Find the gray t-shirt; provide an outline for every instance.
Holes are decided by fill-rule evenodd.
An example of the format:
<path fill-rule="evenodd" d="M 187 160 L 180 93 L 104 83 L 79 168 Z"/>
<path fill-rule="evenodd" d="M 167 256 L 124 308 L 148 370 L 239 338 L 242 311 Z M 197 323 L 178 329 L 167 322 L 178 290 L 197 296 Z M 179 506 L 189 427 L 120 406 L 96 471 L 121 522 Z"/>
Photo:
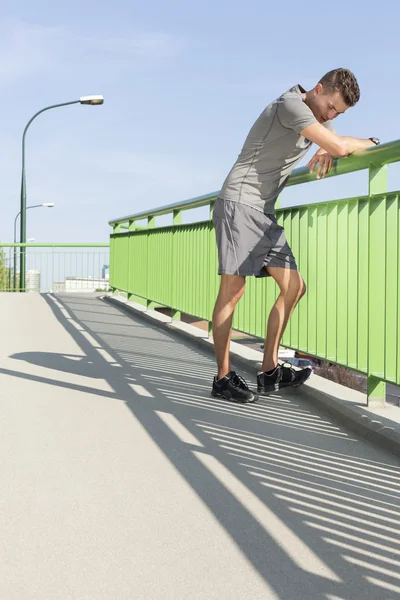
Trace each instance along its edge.
<path fill-rule="evenodd" d="M 249 133 L 239 156 L 227 177 L 220 192 L 220 197 L 226 200 L 243 203 L 255 208 L 267 214 L 273 214 L 276 200 L 285 185 L 290 174 L 313 143 L 299 134 L 304 128 L 317 122 L 313 113 L 304 101 L 302 95 L 305 91 L 300 85 L 296 85 L 268 105 L 254 124 Z M 332 130 L 331 122 L 326 122 L 325 126 Z"/>

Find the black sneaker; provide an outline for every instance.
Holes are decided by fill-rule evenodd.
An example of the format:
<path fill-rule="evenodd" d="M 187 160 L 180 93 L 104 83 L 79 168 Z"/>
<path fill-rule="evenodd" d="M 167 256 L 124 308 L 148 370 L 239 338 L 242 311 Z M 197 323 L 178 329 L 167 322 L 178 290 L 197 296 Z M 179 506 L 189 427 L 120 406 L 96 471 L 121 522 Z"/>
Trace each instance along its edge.
<path fill-rule="evenodd" d="M 245 403 L 255 402 L 258 398 L 257 394 L 253 393 L 249 388 L 245 381 L 241 376 L 237 375 L 235 371 L 230 371 L 226 376 L 219 380 L 215 377 L 214 378 L 211 395 L 215 397 L 222 397 L 228 400 Z"/>
<path fill-rule="evenodd" d="M 258 392 L 261 394 L 266 394 L 287 387 L 297 387 L 303 384 L 312 374 L 312 369 L 309 367 L 299 370 L 295 370 L 292 366 L 287 363 L 285 364 L 279 364 L 273 372 L 268 374 L 266 373 L 257 374 L 257 382 Z"/>

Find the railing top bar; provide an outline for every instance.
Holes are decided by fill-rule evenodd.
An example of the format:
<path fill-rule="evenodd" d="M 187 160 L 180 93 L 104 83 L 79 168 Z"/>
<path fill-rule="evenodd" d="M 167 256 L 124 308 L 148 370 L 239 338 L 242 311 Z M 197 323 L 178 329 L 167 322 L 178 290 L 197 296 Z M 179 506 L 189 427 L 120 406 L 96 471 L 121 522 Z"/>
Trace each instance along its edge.
<path fill-rule="evenodd" d="M 396 140 L 385 144 L 365 150 L 357 152 L 345 158 L 335 160 L 331 172 L 325 177 L 332 177 L 362 170 L 367 169 L 371 166 L 380 167 L 392 163 L 400 161 L 400 140 Z M 215 200 L 218 196 L 219 190 L 206 195 L 137 213 L 112 220 L 108 223 L 112 226 L 134 220 L 144 219 L 148 217 L 159 216 L 170 213 L 176 210 L 185 210 L 197 208 L 207 205 L 210 201 Z M 316 171 L 312 175 L 306 167 L 295 169 L 289 178 L 287 186 L 297 185 L 310 182 L 316 180 Z"/>
<path fill-rule="evenodd" d="M 115 219 L 109 222 L 110 225 L 127 222 L 131 220 L 139 220 L 154 216 L 159 216 L 171 213 L 176 210 L 184 210 L 198 208 L 207 205 L 211 201 L 216 199 L 219 192 L 217 191 L 188 200 L 180 201 L 180 202 L 167 205 L 132 215 Z"/>
<path fill-rule="evenodd" d="M 382 166 L 400 161 L 400 139 L 396 141 L 369 148 L 365 150 L 357 152 L 344 158 L 336 159 L 330 172 L 326 177 L 332 177 L 362 170 L 367 169 L 373 166 L 378 168 Z M 316 170 L 312 175 L 307 167 L 302 167 L 294 170 L 288 181 L 287 186 L 297 185 L 310 182 L 316 180 Z"/>
<path fill-rule="evenodd" d="M 0 242 L 0 247 L 5 247 L 9 248 L 11 247 L 40 248 L 98 248 L 100 247 L 109 248 L 110 244 L 108 243 L 4 243 Z"/>

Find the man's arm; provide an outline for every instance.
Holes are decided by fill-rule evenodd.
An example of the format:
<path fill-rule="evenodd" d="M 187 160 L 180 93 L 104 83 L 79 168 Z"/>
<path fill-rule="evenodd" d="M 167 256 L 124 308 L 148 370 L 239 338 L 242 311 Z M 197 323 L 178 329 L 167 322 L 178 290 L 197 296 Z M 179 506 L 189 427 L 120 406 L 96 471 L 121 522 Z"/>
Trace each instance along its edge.
<path fill-rule="evenodd" d="M 339 136 L 319 123 L 315 123 L 306 127 L 300 132 L 302 136 L 320 146 L 319 154 L 324 154 L 323 150 L 335 157 L 343 157 L 353 153 L 354 152 L 371 147 L 375 145 L 370 139 L 363 139 L 347 136 Z"/>

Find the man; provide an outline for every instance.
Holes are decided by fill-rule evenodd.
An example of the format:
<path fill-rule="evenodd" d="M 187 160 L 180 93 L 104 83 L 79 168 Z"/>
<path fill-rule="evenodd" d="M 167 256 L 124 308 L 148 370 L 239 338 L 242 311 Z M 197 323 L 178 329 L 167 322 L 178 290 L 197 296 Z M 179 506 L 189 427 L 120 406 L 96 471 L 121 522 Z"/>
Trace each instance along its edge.
<path fill-rule="evenodd" d="M 237 303 L 244 293 L 246 276 L 262 277 L 271 276 L 280 287 L 280 294 L 269 316 L 262 368 L 257 375 L 258 392 L 263 395 L 283 387 L 302 385 L 312 373 L 310 368 L 299 370 L 278 363 L 278 348 L 287 323 L 296 305 L 307 289 L 297 267 L 296 261 L 286 240 L 283 228 L 278 225 L 274 215 L 275 201 L 285 186 L 290 174 L 314 142 L 321 147 L 308 164 L 312 172 L 318 164 L 317 179 L 330 171 L 334 157 L 341 157 L 380 143 L 376 138 L 363 139 L 339 136 L 332 129 L 332 120 L 359 102 L 360 92 L 356 78 L 349 70 L 340 68 L 327 73 L 312 90 L 306 91 L 299 85 L 294 86 L 266 107 L 251 129 L 238 158 L 227 177 L 215 205 L 213 216 L 219 259 L 220 288 L 213 314 L 213 333 L 218 372 L 213 382 L 212 395 L 240 402 L 254 402 L 258 397 L 248 386 L 244 379 L 231 370 L 229 356 L 230 338 L 233 314 Z"/>

